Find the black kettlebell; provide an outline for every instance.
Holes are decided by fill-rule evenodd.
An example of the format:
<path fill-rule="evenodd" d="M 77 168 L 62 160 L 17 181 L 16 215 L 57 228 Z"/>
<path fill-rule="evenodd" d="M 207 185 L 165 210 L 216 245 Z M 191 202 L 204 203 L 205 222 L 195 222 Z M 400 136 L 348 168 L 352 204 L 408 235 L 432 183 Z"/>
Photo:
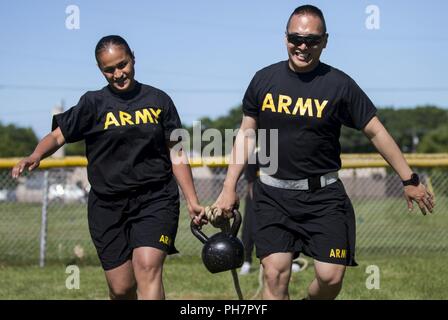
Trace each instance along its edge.
<path fill-rule="evenodd" d="M 234 210 L 234 220 L 230 230 L 230 232 L 220 232 L 208 238 L 201 230 L 201 226 L 196 225 L 192 220 L 190 225 L 192 233 L 204 244 L 202 251 L 202 260 L 207 269 L 212 273 L 217 273 L 234 269 L 241 267 L 244 261 L 244 248 L 242 242 L 237 236 L 238 231 L 241 224 L 241 215 L 238 210 Z"/>

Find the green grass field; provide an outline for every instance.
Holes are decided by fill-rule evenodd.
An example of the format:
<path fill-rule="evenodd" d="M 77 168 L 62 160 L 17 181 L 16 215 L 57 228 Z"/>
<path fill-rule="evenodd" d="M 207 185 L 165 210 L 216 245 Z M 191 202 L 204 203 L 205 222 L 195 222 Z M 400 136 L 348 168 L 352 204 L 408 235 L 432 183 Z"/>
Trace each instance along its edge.
<path fill-rule="evenodd" d="M 424 217 L 416 210 L 408 214 L 404 199 L 360 199 L 353 201 L 357 220 L 357 260 L 360 266 L 348 270 L 340 299 L 448 299 L 448 277 L 444 271 L 448 262 L 448 199 L 442 197 L 437 199 L 437 210 L 435 214 Z M 45 268 L 38 268 L 41 206 L 36 204 L 0 203 L 0 299 L 107 299 L 107 291 L 103 273 L 88 233 L 85 205 L 77 204 L 68 205 L 50 204 L 48 213 L 47 264 Z M 167 259 L 164 276 L 167 299 L 236 299 L 230 273 L 211 275 L 205 268 L 199 258 L 202 245 L 190 232 L 188 217 L 183 207 L 176 245 L 181 254 Z M 292 299 L 302 298 L 314 272 L 310 269 L 293 275 L 290 289 Z M 81 268 L 81 289 L 69 291 L 65 286 L 65 266 L 76 262 Z M 257 270 L 247 276 L 239 278 L 245 298 L 252 298 L 258 286 Z M 381 289 L 367 290 L 365 284 L 368 275 L 365 268 L 369 265 L 380 267 Z M 84 257 L 82 261 L 76 260 L 73 251 L 76 244 L 84 248 Z M 210 234 L 218 231 L 206 226 L 203 231 Z"/>
<path fill-rule="evenodd" d="M 338 299 L 448 299 L 448 278 L 445 274 L 448 260 L 445 254 L 440 256 L 412 257 L 403 257 L 397 256 L 360 258 L 358 267 L 348 268 L 343 289 Z M 6 266 L 0 267 L 0 299 L 108 299 L 108 294 L 102 269 L 98 266 L 80 265 L 80 289 L 67 289 L 65 285 L 67 275 L 65 265 L 57 264 L 52 264 L 42 268 L 35 266 Z M 164 280 L 167 299 L 237 299 L 230 272 L 211 274 L 206 270 L 199 258 L 192 257 L 168 258 L 165 265 Z M 313 277 L 313 270 L 311 265 L 306 271 L 293 274 L 290 287 L 291 299 L 299 299 L 305 296 L 307 286 Z M 253 299 L 258 287 L 258 268 L 248 275 L 239 277 L 243 294 L 245 299 Z M 366 282 L 368 275 L 365 268 L 369 265 L 375 265 L 379 267 L 380 273 L 380 289 L 366 289 Z"/>

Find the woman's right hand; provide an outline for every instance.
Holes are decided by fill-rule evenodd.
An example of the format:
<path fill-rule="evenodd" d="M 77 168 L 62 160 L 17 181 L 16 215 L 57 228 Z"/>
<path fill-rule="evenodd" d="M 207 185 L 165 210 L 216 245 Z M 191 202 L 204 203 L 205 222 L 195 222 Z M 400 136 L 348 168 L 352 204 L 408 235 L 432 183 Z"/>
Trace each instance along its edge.
<path fill-rule="evenodd" d="M 28 157 L 23 159 L 13 167 L 12 172 L 12 177 L 16 179 L 22 174 L 25 169 L 28 169 L 28 171 L 31 171 L 39 166 L 41 159 L 41 158 L 35 155 L 31 155 Z"/>
<path fill-rule="evenodd" d="M 38 167 L 42 159 L 51 155 L 63 145 L 65 144 L 65 139 L 59 126 L 58 127 L 45 136 L 38 144 L 36 148 L 32 154 L 26 158 L 22 159 L 18 164 L 16 164 L 12 170 L 12 177 L 16 179 L 22 174 L 25 169 L 31 171 Z"/>

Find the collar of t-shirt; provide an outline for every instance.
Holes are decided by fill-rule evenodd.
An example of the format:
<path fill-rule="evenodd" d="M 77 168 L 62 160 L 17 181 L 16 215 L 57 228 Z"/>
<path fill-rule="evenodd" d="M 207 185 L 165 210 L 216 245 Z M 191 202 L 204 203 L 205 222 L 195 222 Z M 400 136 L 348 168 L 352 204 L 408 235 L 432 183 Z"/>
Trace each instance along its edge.
<path fill-rule="evenodd" d="M 110 85 L 106 86 L 105 89 L 105 90 L 113 96 L 122 100 L 131 100 L 137 96 L 138 96 L 141 90 L 142 84 L 137 81 L 135 81 L 135 84 L 133 89 L 129 91 L 121 93 L 113 90 Z"/>
<path fill-rule="evenodd" d="M 287 70 L 288 75 L 289 75 L 294 78 L 297 78 L 303 81 L 307 82 L 311 80 L 320 74 L 323 68 L 323 64 L 319 61 L 319 64 L 312 70 L 308 72 L 296 72 L 291 69 L 289 65 L 289 61 L 287 59 L 284 64 L 284 66 Z"/>

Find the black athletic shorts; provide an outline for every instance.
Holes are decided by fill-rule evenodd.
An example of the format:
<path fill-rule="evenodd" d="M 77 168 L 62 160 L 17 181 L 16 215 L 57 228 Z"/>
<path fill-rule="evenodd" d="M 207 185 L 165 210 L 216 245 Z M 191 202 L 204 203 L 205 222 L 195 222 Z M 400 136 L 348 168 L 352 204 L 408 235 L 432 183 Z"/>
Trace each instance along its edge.
<path fill-rule="evenodd" d="M 134 248 L 146 246 L 156 248 L 171 254 L 178 252 L 174 245 L 179 219 L 179 193 L 176 181 L 174 177 L 167 181 L 153 184 L 126 194 L 115 196 L 104 196 L 91 191 L 89 195 L 88 208 L 88 220 L 90 233 L 104 270 L 109 270 L 118 267 L 130 259 Z"/>
<path fill-rule="evenodd" d="M 282 189 L 265 185 L 258 178 L 254 185 L 254 237 L 257 257 L 261 259 L 269 254 L 283 252 L 292 252 L 295 259 L 301 253 L 322 262 L 352 266 L 356 266 L 355 258 L 355 242 L 356 236 L 354 211 L 351 203 L 340 180 L 325 187 L 314 191 L 305 191 Z"/>

